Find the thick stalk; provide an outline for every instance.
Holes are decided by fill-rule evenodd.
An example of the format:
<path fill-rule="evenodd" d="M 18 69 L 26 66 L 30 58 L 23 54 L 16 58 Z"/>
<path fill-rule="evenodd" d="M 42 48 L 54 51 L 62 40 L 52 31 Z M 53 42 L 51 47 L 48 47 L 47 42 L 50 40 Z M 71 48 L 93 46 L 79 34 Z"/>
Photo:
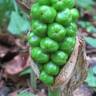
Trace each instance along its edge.
<path fill-rule="evenodd" d="M 61 89 L 60 88 L 52 89 L 49 87 L 48 90 L 48 96 L 61 96 Z"/>

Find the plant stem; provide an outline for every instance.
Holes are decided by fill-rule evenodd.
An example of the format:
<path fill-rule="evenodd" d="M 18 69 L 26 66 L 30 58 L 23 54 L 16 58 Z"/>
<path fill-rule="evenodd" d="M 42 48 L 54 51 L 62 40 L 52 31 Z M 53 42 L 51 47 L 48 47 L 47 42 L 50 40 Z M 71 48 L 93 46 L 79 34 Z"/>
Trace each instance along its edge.
<path fill-rule="evenodd" d="M 31 85 L 33 89 L 36 89 L 37 86 L 36 81 L 36 77 L 34 71 L 32 69 L 30 76 L 31 74 L 31 79 L 30 77 L 31 81 Z"/>
<path fill-rule="evenodd" d="M 61 96 L 61 89 L 59 88 L 53 89 L 53 90 L 49 88 L 48 89 L 48 96 Z"/>

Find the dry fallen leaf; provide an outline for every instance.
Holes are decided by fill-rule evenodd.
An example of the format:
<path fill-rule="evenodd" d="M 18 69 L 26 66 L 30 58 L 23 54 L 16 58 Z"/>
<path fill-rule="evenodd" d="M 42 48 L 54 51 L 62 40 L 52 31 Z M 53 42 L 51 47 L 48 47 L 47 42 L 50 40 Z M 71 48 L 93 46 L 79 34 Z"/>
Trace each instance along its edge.
<path fill-rule="evenodd" d="M 8 50 L 9 49 L 3 46 L 0 46 L 0 58 L 2 58 L 7 54 Z"/>
<path fill-rule="evenodd" d="M 28 53 L 23 53 L 21 54 L 20 54 L 16 56 L 10 61 L 6 63 L 4 67 L 7 74 L 14 75 L 15 75 L 22 71 L 23 69 L 28 67 L 29 65 L 30 64 L 26 62 L 28 62 L 28 57 L 29 57 Z"/>
<path fill-rule="evenodd" d="M 89 88 L 84 85 L 82 85 L 74 91 L 73 96 L 92 96 L 92 93 Z"/>

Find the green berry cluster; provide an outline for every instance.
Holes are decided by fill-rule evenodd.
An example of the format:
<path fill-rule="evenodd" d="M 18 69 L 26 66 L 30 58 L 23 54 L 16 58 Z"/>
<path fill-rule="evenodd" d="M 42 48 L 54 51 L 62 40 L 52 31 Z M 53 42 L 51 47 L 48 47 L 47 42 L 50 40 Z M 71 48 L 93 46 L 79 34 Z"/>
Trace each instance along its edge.
<path fill-rule="evenodd" d="M 32 30 L 33 31 L 28 34 L 28 40 L 29 44 L 31 47 L 31 56 L 34 61 L 39 66 L 40 70 L 40 75 L 39 79 L 44 83 L 48 85 L 52 85 L 54 83 L 54 79 L 59 73 L 61 68 L 67 63 L 68 59 L 74 48 L 76 42 L 76 38 L 77 28 L 76 22 L 79 16 L 79 13 L 77 9 L 75 8 L 73 8 L 75 3 L 75 0 L 36 0 L 36 2 L 32 5 L 30 14 L 32 18 L 31 26 Z"/>

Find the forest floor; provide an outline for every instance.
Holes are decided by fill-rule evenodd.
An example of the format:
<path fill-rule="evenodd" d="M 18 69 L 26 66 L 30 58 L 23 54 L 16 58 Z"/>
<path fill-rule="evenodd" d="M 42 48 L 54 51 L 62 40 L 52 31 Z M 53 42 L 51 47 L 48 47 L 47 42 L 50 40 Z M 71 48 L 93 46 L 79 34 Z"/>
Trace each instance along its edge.
<path fill-rule="evenodd" d="M 40 81 L 36 81 L 38 82 L 38 89 L 36 90 L 32 89 L 30 85 L 30 81 L 29 79 L 30 77 L 29 72 L 30 74 L 30 69 L 27 69 L 30 67 L 29 62 L 29 58 L 30 58 L 28 49 L 29 47 L 26 40 L 26 36 L 24 34 L 22 37 L 18 37 L 14 36 L 7 32 L 6 33 L 5 26 L 7 25 L 3 26 L 2 27 L 2 33 L 0 33 L 0 96 L 17 96 L 17 93 L 23 91 L 31 92 L 39 96 L 47 96 L 47 90 L 46 86 L 42 85 Z M 94 8 L 95 11 L 92 13 L 89 11 L 84 10 L 82 11 L 80 10 L 82 13 L 80 18 L 78 22 L 78 31 L 80 35 L 82 35 L 85 41 L 86 45 L 86 53 L 87 57 L 88 65 L 89 70 L 88 69 L 88 74 L 91 74 L 90 76 L 88 75 L 88 80 L 84 82 L 84 84 L 79 87 L 81 88 L 76 89 L 75 93 L 74 91 L 74 96 L 96 96 L 96 59 L 96 16 L 92 14 L 96 13 L 96 7 L 95 5 Z M 28 6 L 24 6 L 27 4 L 23 5 L 23 8 L 28 10 Z M 27 71 L 24 73 L 25 68 Z M 90 71 L 91 69 L 94 71 Z M 78 93 L 80 94 L 77 94 Z"/>

